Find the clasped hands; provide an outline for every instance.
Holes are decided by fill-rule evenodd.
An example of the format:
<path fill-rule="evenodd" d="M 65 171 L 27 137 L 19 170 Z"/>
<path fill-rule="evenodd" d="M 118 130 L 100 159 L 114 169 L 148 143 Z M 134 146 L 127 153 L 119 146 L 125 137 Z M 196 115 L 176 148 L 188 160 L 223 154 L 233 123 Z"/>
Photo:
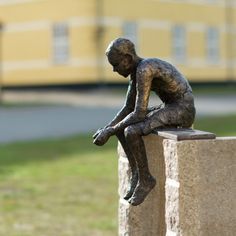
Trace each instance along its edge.
<path fill-rule="evenodd" d="M 115 130 L 114 127 L 109 126 L 107 127 L 101 128 L 97 130 L 97 132 L 93 135 L 93 139 L 94 139 L 93 143 L 99 146 L 101 146 L 105 144 L 107 142 L 110 137 L 111 136 L 115 134 Z"/>

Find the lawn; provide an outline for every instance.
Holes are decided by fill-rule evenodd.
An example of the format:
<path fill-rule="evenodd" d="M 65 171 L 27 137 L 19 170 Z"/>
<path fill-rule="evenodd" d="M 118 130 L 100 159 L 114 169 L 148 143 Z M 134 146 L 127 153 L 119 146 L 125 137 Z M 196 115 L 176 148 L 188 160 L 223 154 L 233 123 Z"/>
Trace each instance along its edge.
<path fill-rule="evenodd" d="M 104 148 L 99 148 L 91 144 L 91 139 L 89 135 L 81 136 L 57 140 L 50 140 L 4 145 L 0 146 L 0 179 L 0 235 L 7 236 L 77 236 L 115 235 L 117 224 L 117 166 L 116 143 L 114 138 Z"/>
<path fill-rule="evenodd" d="M 223 116 L 218 116 L 206 117 L 198 118 L 194 125 L 194 128 L 215 133 L 218 136 L 236 136 L 236 115 L 232 114 L 233 115 Z"/>
<path fill-rule="evenodd" d="M 113 137 L 105 147 L 97 147 L 91 143 L 92 141 L 90 135 L 81 135 L 74 137 L 59 139 L 27 142 L 4 145 L 0 145 L 0 235 L 7 236 L 108 236 L 117 235 L 117 204 L 118 200 L 117 191 L 117 163 L 116 144 L 117 142 Z M 215 132 L 218 136 L 227 135 L 236 135 L 236 124 L 235 126 L 236 115 L 232 115 L 225 117 L 203 118 L 196 121 L 195 128 Z"/>

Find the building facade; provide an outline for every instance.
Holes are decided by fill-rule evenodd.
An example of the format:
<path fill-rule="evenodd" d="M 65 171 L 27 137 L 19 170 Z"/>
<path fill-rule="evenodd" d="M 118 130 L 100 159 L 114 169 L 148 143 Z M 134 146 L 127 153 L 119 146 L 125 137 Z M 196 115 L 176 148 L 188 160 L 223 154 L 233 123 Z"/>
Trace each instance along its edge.
<path fill-rule="evenodd" d="M 119 82 L 124 83 L 126 80 L 113 72 L 104 55 L 104 51 L 111 40 L 120 36 L 129 38 L 135 43 L 138 54 L 143 57 L 157 57 L 171 62 L 192 82 L 236 81 L 236 27 L 236 0 L 119 0 L 0 0 L 0 37 L 1 85 L 6 86 L 74 84 L 105 83 Z"/>

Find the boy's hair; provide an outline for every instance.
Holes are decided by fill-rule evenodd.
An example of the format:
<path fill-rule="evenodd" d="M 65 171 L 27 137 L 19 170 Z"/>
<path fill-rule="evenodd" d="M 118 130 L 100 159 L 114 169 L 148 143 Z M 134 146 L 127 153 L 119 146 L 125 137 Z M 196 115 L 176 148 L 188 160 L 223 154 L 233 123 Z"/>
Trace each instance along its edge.
<path fill-rule="evenodd" d="M 135 56 L 136 54 L 135 48 L 133 43 L 128 39 L 124 38 L 118 38 L 114 40 L 113 40 L 109 45 L 105 52 L 107 56 L 111 53 L 117 53 L 119 55 L 124 55 L 129 54 L 127 55 Z"/>

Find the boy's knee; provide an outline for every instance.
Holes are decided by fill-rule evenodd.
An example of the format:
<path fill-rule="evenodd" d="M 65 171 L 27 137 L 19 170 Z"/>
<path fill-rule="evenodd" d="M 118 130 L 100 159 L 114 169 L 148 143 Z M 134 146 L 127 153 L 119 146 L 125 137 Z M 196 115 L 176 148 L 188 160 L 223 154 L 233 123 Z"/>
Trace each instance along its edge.
<path fill-rule="evenodd" d="M 134 136 L 141 135 L 138 133 L 140 133 L 137 127 L 131 125 L 131 126 L 126 127 L 124 131 L 125 137 L 128 138 L 133 138 Z"/>
<path fill-rule="evenodd" d="M 116 138 L 122 138 L 124 135 L 124 130 L 119 130 L 121 131 L 117 131 L 115 135 L 118 137 Z"/>

